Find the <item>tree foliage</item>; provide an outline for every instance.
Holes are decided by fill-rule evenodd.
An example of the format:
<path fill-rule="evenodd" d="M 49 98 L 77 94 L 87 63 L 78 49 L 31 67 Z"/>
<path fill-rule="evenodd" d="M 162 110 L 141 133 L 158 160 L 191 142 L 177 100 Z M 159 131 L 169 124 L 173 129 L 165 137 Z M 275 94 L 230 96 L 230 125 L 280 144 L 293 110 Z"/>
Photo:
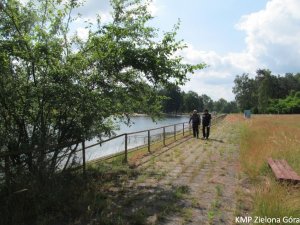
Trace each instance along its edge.
<path fill-rule="evenodd" d="M 168 87 L 160 90 L 159 93 L 160 94 L 164 97 L 164 100 L 162 102 L 162 108 L 163 112 L 168 113 L 173 113 L 177 114 L 180 110 L 181 109 L 183 100 L 180 89 L 177 85 L 169 85 Z"/>
<path fill-rule="evenodd" d="M 147 9 L 147 3 L 137 0 L 111 1 L 113 7 L 112 22 L 103 25 L 99 17 L 96 24 L 90 26 L 87 40 L 81 40 L 77 35 L 70 32 L 71 25 L 76 19 L 71 12 L 80 5 L 75 1 L 48 0 L 42 1 L 29 0 L 25 3 L 15 0 L 4 0 L 1 5 L 0 22 L 0 65 L 1 69 L 0 86 L 0 152 L 27 152 L 11 158 L 14 165 L 21 165 L 33 174 L 41 171 L 52 174 L 63 161 L 65 168 L 76 161 L 76 154 L 77 144 L 68 148 L 64 147 L 66 143 L 79 143 L 83 140 L 110 135 L 114 128 L 113 119 L 118 117 L 126 121 L 129 114 L 142 110 L 152 116 L 159 115 L 161 98 L 156 91 L 156 87 L 169 85 L 171 83 L 182 84 L 187 80 L 186 74 L 202 68 L 204 64 L 192 65 L 183 63 L 181 56 L 174 56 L 177 51 L 185 47 L 184 43 L 176 40 L 177 24 L 171 32 L 166 32 L 159 41 L 157 30 L 146 23 L 152 18 Z M 69 158 L 62 157 L 64 153 L 68 153 Z"/>
<path fill-rule="evenodd" d="M 255 108 L 257 100 L 257 97 L 254 92 L 255 87 L 255 83 L 253 79 L 249 78 L 249 74 L 242 74 L 241 76 L 237 75 L 234 81 L 235 85 L 233 88 L 233 93 L 235 94 L 235 98 L 237 102 L 238 106 L 240 110 L 247 109 L 251 109 Z"/>
<path fill-rule="evenodd" d="M 207 95 L 206 94 L 202 94 L 201 96 L 203 103 L 204 110 L 205 109 L 207 109 L 211 111 L 214 109 L 214 101 Z"/>
<path fill-rule="evenodd" d="M 271 101 L 268 108 L 268 112 L 273 113 L 287 114 L 292 113 L 300 113 L 300 91 L 294 92 L 296 91 L 291 91 L 289 95 L 286 98 L 282 99 L 277 99 L 271 100 Z"/>
<path fill-rule="evenodd" d="M 229 102 L 222 98 L 216 101 L 214 101 L 208 96 L 204 94 L 200 95 L 193 91 L 186 92 L 182 91 L 178 86 L 173 85 L 166 88 L 162 89 L 158 92 L 166 99 L 162 103 L 163 112 L 168 113 L 175 113 L 173 114 L 182 113 L 191 113 L 193 110 L 197 110 L 198 112 L 202 112 L 206 109 L 220 113 L 233 113 L 238 112 L 237 106 L 235 101 Z"/>
<path fill-rule="evenodd" d="M 201 96 L 199 96 L 196 92 L 192 91 L 190 91 L 186 93 L 183 92 L 183 97 L 184 101 L 183 104 L 183 108 L 184 112 L 192 112 L 193 110 L 197 110 L 199 112 L 203 112 L 204 108 L 203 104 L 203 100 Z"/>
<path fill-rule="evenodd" d="M 283 104 L 297 104 L 294 98 L 293 91 L 300 91 L 300 73 L 295 74 L 287 73 L 283 76 L 279 76 L 272 75 L 271 70 L 262 69 L 258 69 L 255 78 L 250 78 L 248 74 L 244 74 L 240 76 L 236 76 L 235 81 L 235 85 L 233 89 L 238 106 L 241 111 L 245 109 L 252 109 L 253 112 L 257 113 L 295 113 L 297 110 L 293 106 L 289 107 Z"/>

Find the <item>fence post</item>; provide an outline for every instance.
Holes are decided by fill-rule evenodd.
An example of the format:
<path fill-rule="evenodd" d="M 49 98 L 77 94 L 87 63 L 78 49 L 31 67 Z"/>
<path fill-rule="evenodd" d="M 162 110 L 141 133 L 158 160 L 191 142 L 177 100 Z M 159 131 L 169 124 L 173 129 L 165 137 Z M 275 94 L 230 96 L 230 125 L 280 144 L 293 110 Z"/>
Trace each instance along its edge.
<path fill-rule="evenodd" d="M 183 124 L 183 137 L 184 135 L 184 122 Z"/>
<path fill-rule="evenodd" d="M 150 154 L 150 130 L 148 130 L 148 151 Z"/>
<path fill-rule="evenodd" d="M 9 155 L 5 156 L 5 179 L 7 187 L 9 194 L 11 191 L 11 184 L 10 180 L 11 182 L 10 171 L 10 167 L 9 156 L 7 156 Z"/>
<path fill-rule="evenodd" d="M 174 140 L 176 140 L 176 125 L 174 125 Z"/>
<path fill-rule="evenodd" d="M 85 177 L 86 174 L 86 165 L 85 150 L 85 142 L 83 139 L 82 144 L 82 153 L 83 167 L 83 173 Z"/>
<path fill-rule="evenodd" d="M 166 146 L 165 141 L 165 127 L 163 127 L 163 145 Z"/>
<path fill-rule="evenodd" d="M 127 147 L 128 140 L 127 133 L 125 133 L 125 155 L 124 162 L 127 163 L 128 161 L 127 154 L 128 156 L 128 145 Z"/>

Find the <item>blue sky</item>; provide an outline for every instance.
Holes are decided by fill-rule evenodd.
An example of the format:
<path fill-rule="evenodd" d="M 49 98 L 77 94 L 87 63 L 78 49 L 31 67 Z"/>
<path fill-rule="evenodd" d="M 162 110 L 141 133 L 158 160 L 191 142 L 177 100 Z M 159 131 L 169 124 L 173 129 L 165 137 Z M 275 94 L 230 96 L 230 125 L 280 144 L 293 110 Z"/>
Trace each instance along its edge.
<path fill-rule="evenodd" d="M 181 20 L 181 27 L 178 34 L 178 37 L 183 39 L 187 42 L 193 44 L 196 48 L 207 51 L 214 49 L 223 54 L 229 51 L 240 51 L 245 47 L 245 43 L 243 39 L 246 35 L 244 33 L 235 29 L 235 25 L 243 15 L 256 11 L 264 7 L 267 1 L 263 0 L 254 1 L 252 0 L 191 0 L 184 3 L 183 1 L 162 0 L 154 2 L 158 5 L 156 16 L 153 24 L 156 24 L 163 29 L 170 30 L 179 17 Z"/>
<path fill-rule="evenodd" d="M 205 62 L 210 66 L 205 69 L 198 71 L 192 75 L 187 76 L 191 79 L 181 88 L 185 91 L 193 90 L 199 94 L 207 94 L 215 100 L 222 98 L 233 101 L 234 97 L 232 92 L 233 80 L 237 74 L 248 73 L 253 77 L 258 68 L 268 68 L 275 74 L 282 74 L 286 72 L 300 72 L 300 0 L 175 0 L 153 0 L 149 8 L 155 18 L 150 24 L 164 31 L 170 31 L 180 17 L 181 24 L 177 39 L 183 39 L 188 46 L 188 48 L 180 52 L 186 62 L 193 63 Z M 87 0 L 84 6 L 78 9 L 84 19 L 94 20 L 96 12 L 102 16 L 103 21 L 109 21 L 109 14 L 110 8 L 108 0 Z M 73 28 L 84 38 L 86 34 L 83 23 L 77 22 Z"/>

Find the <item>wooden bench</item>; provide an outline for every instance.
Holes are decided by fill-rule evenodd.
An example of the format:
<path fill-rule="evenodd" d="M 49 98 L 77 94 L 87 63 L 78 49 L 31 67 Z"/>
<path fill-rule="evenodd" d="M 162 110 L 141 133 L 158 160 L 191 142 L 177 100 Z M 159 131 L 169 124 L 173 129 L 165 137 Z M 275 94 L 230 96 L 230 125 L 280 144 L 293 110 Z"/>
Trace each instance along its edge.
<path fill-rule="evenodd" d="M 299 183 L 300 181 L 300 177 L 288 164 L 285 160 L 274 160 L 271 158 L 270 158 L 267 160 L 269 165 L 274 173 L 276 178 L 277 179 L 281 181 L 287 181 L 295 183 Z"/>

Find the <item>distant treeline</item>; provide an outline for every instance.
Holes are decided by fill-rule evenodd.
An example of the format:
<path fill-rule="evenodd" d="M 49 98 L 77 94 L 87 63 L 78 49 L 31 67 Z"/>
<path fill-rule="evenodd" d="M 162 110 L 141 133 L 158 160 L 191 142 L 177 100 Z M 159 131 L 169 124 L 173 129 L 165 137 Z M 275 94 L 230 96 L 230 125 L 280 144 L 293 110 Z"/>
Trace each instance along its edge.
<path fill-rule="evenodd" d="M 270 70 L 260 69 L 256 71 L 256 75 L 254 78 L 250 78 L 248 74 L 237 75 L 234 81 L 235 85 L 233 89 L 233 93 L 237 96 L 235 97 L 239 110 L 241 111 L 244 109 L 251 109 L 253 113 L 300 113 L 300 73 L 295 74 L 287 73 L 283 76 L 276 75 L 272 75 Z"/>
<path fill-rule="evenodd" d="M 250 78 L 248 74 L 237 75 L 234 81 L 233 93 L 235 94 L 235 101 L 227 101 L 222 98 L 214 102 L 210 97 L 205 94 L 199 95 L 193 91 L 185 92 L 175 85 L 171 85 L 165 88 L 158 90 L 159 94 L 163 97 L 162 104 L 162 111 L 166 113 L 189 113 L 195 109 L 200 112 L 206 109 L 220 113 L 231 113 L 242 112 L 246 109 L 251 109 L 252 113 L 300 113 L 300 73 L 287 73 L 284 75 L 273 75 L 270 70 L 264 69 L 260 69 L 256 71 L 256 75 L 254 78 Z"/>
<path fill-rule="evenodd" d="M 229 102 L 222 98 L 216 101 L 214 101 L 208 96 L 204 94 L 199 96 L 196 92 L 192 91 L 187 92 L 181 91 L 180 87 L 175 85 L 171 85 L 167 88 L 161 89 L 160 88 L 159 93 L 161 96 L 165 96 L 162 102 L 162 111 L 166 113 L 176 113 L 174 114 L 183 113 L 190 113 L 195 109 L 199 112 L 203 112 L 204 109 L 208 109 L 210 111 L 214 111 L 222 113 L 231 113 L 238 112 L 237 106 L 235 101 L 231 101 Z"/>

